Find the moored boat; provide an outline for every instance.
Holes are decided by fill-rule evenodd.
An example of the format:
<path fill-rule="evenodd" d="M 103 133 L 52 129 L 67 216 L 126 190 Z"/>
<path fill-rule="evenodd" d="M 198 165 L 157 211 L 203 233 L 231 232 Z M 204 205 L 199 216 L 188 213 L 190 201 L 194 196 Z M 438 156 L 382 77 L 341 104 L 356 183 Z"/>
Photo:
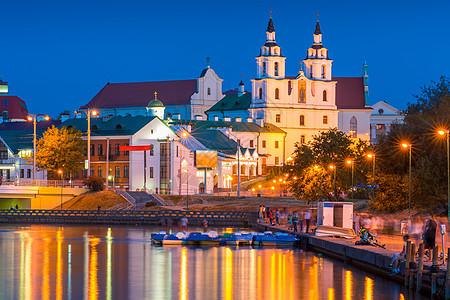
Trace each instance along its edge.
<path fill-rule="evenodd" d="M 217 233 L 213 231 L 211 231 L 204 233 L 198 232 L 194 232 L 190 233 L 186 239 L 188 245 L 203 246 L 217 246 L 220 244 L 221 240 L 217 234 Z"/>
<path fill-rule="evenodd" d="M 157 245 L 162 245 L 162 241 L 163 241 L 165 236 L 167 235 L 165 231 L 161 231 L 158 233 L 151 233 L 151 239 L 152 243 L 156 244 Z"/>
<path fill-rule="evenodd" d="M 260 233 L 254 236 L 253 237 L 253 245 L 260 246 L 288 246 L 292 247 L 297 239 L 295 236 L 287 234 L 288 233 L 277 233 L 273 234 L 272 232 L 268 231 L 269 232 Z"/>
<path fill-rule="evenodd" d="M 257 234 L 255 233 L 251 233 L 238 231 L 238 232 L 232 234 L 229 238 L 225 239 L 225 244 L 228 245 L 240 246 L 245 245 L 251 245 L 253 241 L 253 235 Z"/>
<path fill-rule="evenodd" d="M 162 244 L 165 245 L 179 245 L 186 244 L 187 242 L 186 237 L 187 239 L 187 233 L 180 232 L 176 232 L 176 233 L 165 235 L 164 239 L 163 237 Z"/>

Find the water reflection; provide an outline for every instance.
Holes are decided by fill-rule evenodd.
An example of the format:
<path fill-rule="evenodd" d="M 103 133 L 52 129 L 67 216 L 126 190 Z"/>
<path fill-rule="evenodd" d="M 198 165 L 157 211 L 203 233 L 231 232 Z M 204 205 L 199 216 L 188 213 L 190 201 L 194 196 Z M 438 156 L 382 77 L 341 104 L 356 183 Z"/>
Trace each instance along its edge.
<path fill-rule="evenodd" d="M 0 227 L 0 265 L 5 266 L 0 274 L 0 288 L 5 299 L 207 299 L 376 299 L 384 298 L 395 299 L 413 299 L 399 286 L 382 279 L 309 252 L 293 249 L 254 249 L 250 247 L 224 247 L 198 248 L 174 246 L 170 247 L 153 247 L 148 240 L 150 233 L 158 229 L 92 227 L 76 227 L 33 226 L 29 227 Z"/>

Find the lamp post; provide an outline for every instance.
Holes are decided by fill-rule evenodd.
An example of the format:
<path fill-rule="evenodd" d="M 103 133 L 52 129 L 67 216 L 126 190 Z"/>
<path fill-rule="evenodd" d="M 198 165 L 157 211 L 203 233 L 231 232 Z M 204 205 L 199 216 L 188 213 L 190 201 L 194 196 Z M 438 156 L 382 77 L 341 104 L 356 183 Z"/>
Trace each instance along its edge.
<path fill-rule="evenodd" d="M 186 172 L 186 178 L 187 176 L 186 185 L 186 211 L 188 211 L 188 170 L 187 167 L 184 171 Z"/>
<path fill-rule="evenodd" d="M 36 123 L 37 125 L 36 115 L 34 114 L 29 114 L 27 118 L 28 121 L 32 121 L 34 130 L 33 133 L 33 179 L 36 183 Z M 49 116 L 45 116 L 44 120 L 48 121 L 50 118 Z"/>
<path fill-rule="evenodd" d="M 87 116 L 87 122 L 88 124 L 87 129 L 88 141 L 87 150 L 87 177 L 90 177 L 90 151 L 91 153 L 90 146 L 90 140 L 91 132 L 90 119 L 91 113 L 93 116 L 97 116 L 98 114 L 98 113 L 95 109 L 89 108 L 87 108 L 87 112 L 85 112 Z M 76 111 L 75 113 L 77 113 Z"/>
<path fill-rule="evenodd" d="M 59 169 L 58 172 L 61 176 L 61 182 L 62 180 L 61 187 L 61 197 L 60 208 L 62 211 L 62 205 L 63 189 L 63 170 Z"/>
<path fill-rule="evenodd" d="M 407 148 L 409 148 L 409 217 L 411 217 L 411 177 L 412 173 L 411 168 L 411 155 L 412 157 L 411 148 L 411 144 L 406 143 L 402 143 L 402 147 Z"/>
<path fill-rule="evenodd" d="M 337 200 L 337 196 L 336 181 L 336 166 L 334 165 L 329 165 L 329 168 L 333 170 L 334 186 L 334 196 L 336 202 Z"/>
<path fill-rule="evenodd" d="M 447 168 L 448 186 L 448 191 L 447 202 L 448 208 L 447 206 L 448 214 L 448 222 L 450 222 L 450 162 L 449 143 L 449 138 L 450 132 L 447 128 L 447 130 L 440 130 L 437 132 L 441 135 L 446 135 L 447 156 Z"/>
<path fill-rule="evenodd" d="M 372 197 L 373 205 L 372 214 L 374 214 L 375 196 L 375 154 L 368 154 L 367 157 L 372 159 L 373 171 L 373 176 L 372 193 Z"/>
<path fill-rule="evenodd" d="M 351 164 L 351 186 L 352 184 L 351 191 L 351 197 L 352 201 L 353 199 L 354 182 L 354 161 L 352 160 L 347 160 L 347 163 L 350 164 Z"/>
<path fill-rule="evenodd" d="M 237 190 L 237 197 L 241 196 L 240 195 L 240 143 L 239 139 L 236 138 L 230 131 L 226 131 L 227 134 L 235 137 L 237 141 L 237 152 L 238 168 L 237 173 L 238 177 Z"/>

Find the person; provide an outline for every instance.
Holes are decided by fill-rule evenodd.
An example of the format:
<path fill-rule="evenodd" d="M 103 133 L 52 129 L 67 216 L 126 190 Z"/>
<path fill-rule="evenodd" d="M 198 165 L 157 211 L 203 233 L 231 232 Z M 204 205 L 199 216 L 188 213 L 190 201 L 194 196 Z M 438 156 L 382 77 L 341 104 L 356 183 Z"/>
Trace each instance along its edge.
<path fill-rule="evenodd" d="M 360 219 L 359 214 L 355 213 L 353 219 L 353 225 L 355 233 L 358 234 L 360 229 Z"/>
<path fill-rule="evenodd" d="M 2 185 L 3 177 L 4 176 L 0 175 L 0 187 Z"/>
<path fill-rule="evenodd" d="M 187 229 L 188 219 L 184 216 L 181 220 L 181 225 L 182 231 L 187 231 Z"/>
<path fill-rule="evenodd" d="M 268 218 L 269 217 L 270 207 L 268 207 L 270 206 L 266 207 L 266 218 Z"/>
<path fill-rule="evenodd" d="M 298 223 L 300 232 L 303 232 L 303 223 L 304 215 L 302 210 L 300 210 L 298 214 L 299 218 L 298 219 Z"/>
<path fill-rule="evenodd" d="M 408 234 L 404 234 L 403 239 L 404 243 L 402 251 L 399 253 L 394 253 L 390 264 L 389 267 L 390 268 L 392 269 L 392 273 L 389 275 L 393 275 L 396 274 L 400 272 L 399 265 L 400 267 L 400 261 L 406 257 L 406 250 L 407 240 L 408 242 L 410 238 Z"/>
<path fill-rule="evenodd" d="M 208 224 L 208 222 L 205 218 L 202 222 L 203 230 L 205 232 L 207 232 Z"/>
<path fill-rule="evenodd" d="M 430 215 L 426 223 L 423 234 L 424 243 L 424 247 L 425 251 L 428 250 L 429 260 L 431 257 L 432 249 L 434 249 L 436 236 L 437 224 L 435 220 L 433 215 Z"/>
<path fill-rule="evenodd" d="M 288 214 L 287 220 L 287 224 L 288 230 L 292 230 L 293 228 L 293 223 L 292 214 L 290 211 Z"/>
<path fill-rule="evenodd" d="M 271 210 L 269 212 L 269 224 L 272 225 L 273 225 L 273 214 Z"/>
<path fill-rule="evenodd" d="M 19 210 L 18 204 L 16 204 L 15 207 L 16 210 Z"/>
<path fill-rule="evenodd" d="M 259 218 L 262 218 L 262 205 L 259 205 L 259 209 L 258 210 L 259 214 Z"/>
<path fill-rule="evenodd" d="M 278 225 L 280 225 L 279 218 L 279 211 L 277 210 L 275 210 L 276 225 L 280 226 Z"/>
<path fill-rule="evenodd" d="M 309 233 L 309 229 L 311 216 L 311 212 L 309 210 L 305 213 L 305 217 L 304 217 L 306 224 L 306 233 Z"/>
<path fill-rule="evenodd" d="M 266 208 L 263 204 L 262 211 L 262 218 L 266 218 Z"/>
<path fill-rule="evenodd" d="M 299 232 L 297 230 L 298 216 L 297 212 L 295 212 L 293 218 L 293 225 L 294 231 L 295 233 Z"/>
<path fill-rule="evenodd" d="M 14 210 L 13 204 L 10 205 L 10 210 Z"/>
<path fill-rule="evenodd" d="M 98 204 L 97 210 L 100 211 L 101 210 L 101 206 L 99 205 Z"/>

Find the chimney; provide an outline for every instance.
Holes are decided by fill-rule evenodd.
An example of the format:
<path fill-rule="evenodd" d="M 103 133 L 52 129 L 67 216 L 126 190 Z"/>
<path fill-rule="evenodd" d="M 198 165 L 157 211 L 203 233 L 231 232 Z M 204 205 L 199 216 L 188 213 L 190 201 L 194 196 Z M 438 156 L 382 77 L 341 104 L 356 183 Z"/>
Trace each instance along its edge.
<path fill-rule="evenodd" d="M 242 120 L 242 118 L 240 117 L 236 117 L 235 120 L 235 122 L 241 122 Z"/>
<path fill-rule="evenodd" d="M 195 120 L 203 120 L 203 116 L 201 115 L 196 115 L 194 116 Z"/>
<path fill-rule="evenodd" d="M 264 127 L 264 119 L 262 118 L 257 118 L 255 123 L 261 127 Z"/>
<path fill-rule="evenodd" d="M 219 121 L 219 117 L 218 116 L 214 116 L 214 121 Z"/>
<path fill-rule="evenodd" d="M 231 120 L 231 118 L 229 117 L 225 117 L 222 119 L 226 122 L 230 122 Z"/>
<path fill-rule="evenodd" d="M 172 115 L 172 119 L 175 120 L 180 120 L 181 119 L 181 115 L 179 113 L 175 113 Z"/>
<path fill-rule="evenodd" d="M 251 117 L 247 117 L 249 118 L 246 118 L 246 121 L 250 123 L 254 121 L 253 120 Z"/>

